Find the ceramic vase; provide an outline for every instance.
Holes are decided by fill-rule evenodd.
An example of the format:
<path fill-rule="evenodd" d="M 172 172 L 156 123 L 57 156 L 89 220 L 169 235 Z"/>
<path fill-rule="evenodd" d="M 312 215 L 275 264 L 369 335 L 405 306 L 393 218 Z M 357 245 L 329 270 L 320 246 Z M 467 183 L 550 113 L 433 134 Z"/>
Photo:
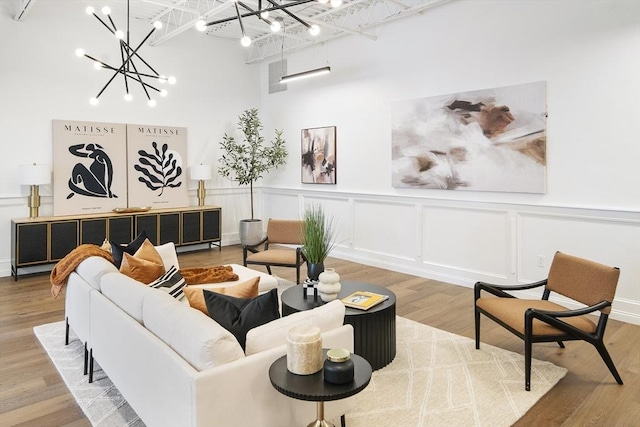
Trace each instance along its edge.
<path fill-rule="evenodd" d="M 339 274 L 332 268 L 326 268 L 319 276 L 318 286 L 318 291 L 322 301 L 327 302 L 331 301 L 337 298 L 337 296 L 341 289 L 340 278 Z"/>

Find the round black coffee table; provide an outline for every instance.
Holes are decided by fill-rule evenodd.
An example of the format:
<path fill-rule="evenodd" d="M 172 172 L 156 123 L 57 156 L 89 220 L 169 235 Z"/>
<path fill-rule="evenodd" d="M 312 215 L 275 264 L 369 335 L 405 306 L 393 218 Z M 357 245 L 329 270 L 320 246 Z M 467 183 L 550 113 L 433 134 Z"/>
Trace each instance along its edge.
<path fill-rule="evenodd" d="M 354 353 L 364 357 L 371 365 L 373 370 L 379 369 L 390 363 L 396 355 L 396 327 L 395 323 L 396 311 L 396 297 L 393 292 L 383 287 L 356 281 L 341 281 L 342 288 L 337 298 L 341 299 L 357 291 L 367 291 L 390 296 L 387 300 L 365 311 L 347 307 L 345 315 L 345 324 L 351 324 L 354 328 Z M 318 297 L 315 301 L 312 295 L 304 298 L 304 290 L 302 286 L 294 286 L 282 292 L 282 312 L 283 316 L 301 311 L 310 310 L 325 303 Z"/>
<path fill-rule="evenodd" d="M 335 427 L 324 419 L 324 402 L 342 399 L 356 394 L 365 388 L 370 382 L 372 371 L 370 364 L 363 358 L 353 353 L 351 357 L 354 363 L 354 380 L 345 384 L 332 384 L 324 381 L 323 371 L 310 375 L 299 375 L 291 373 L 287 368 L 287 355 L 283 356 L 273 362 L 269 370 L 269 377 L 272 385 L 279 392 L 287 396 L 300 400 L 316 402 L 316 420 L 310 423 L 307 427 Z M 328 349 L 323 349 L 323 358 L 324 360 Z"/>

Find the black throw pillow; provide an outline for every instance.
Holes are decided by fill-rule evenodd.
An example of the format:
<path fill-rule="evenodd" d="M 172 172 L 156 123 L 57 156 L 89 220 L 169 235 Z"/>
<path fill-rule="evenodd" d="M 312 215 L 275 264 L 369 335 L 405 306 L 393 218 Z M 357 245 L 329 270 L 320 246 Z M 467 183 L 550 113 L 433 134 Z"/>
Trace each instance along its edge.
<path fill-rule="evenodd" d="M 111 244 L 112 255 L 115 266 L 119 269 L 121 265 L 123 258 L 123 253 L 125 252 L 133 256 L 135 253 L 142 245 L 147 238 L 146 234 L 143 230 L 134 240 L 127 245 L 123 245 L 110 242 Z"/>
<path fill-rule="evenodd" d="M 247 332 L 251 329 L 277 319 L 280 318 L 277 289 L 273 289 L 267 293 L 251 299 L 239 298 L 221 294 L 204 289 L 204 297 L 208 312 L 210 317 L 234 335 L 240 344 L 243 350 L 245 349 L 246 337 Z"/>

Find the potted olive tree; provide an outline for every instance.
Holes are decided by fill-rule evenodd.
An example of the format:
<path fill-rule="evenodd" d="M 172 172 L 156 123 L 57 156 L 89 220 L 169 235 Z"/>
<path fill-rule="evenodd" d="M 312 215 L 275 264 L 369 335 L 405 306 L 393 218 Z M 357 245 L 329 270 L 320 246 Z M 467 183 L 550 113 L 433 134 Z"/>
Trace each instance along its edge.
<path fill-rule="evenodd" d="M 220 144 L 224 154 L 219 160 L 219 166 L 218 171 L 220 175 L 232 181 L 236 181 L 241 185 L 250 185 L 250 193 L 251 219 L 241 219 L 239 229 L 241 243 L 247 245 L 257 244 L 262 238 L 262 220 L 254 218 L 254 202 L 253 183 L 270 170 L 286 163 L 287 152 L 284 139 L 282 139 L 282 131 L 275 129 L 275 139 L 268 144 L 265 144 L 264 138 L 260 133 L 263 127 L 258 116 L 258 108 L 246 110 L 239 116 L 238 129 L 242 131 L 244 138 L 241 142 L 231 135 L 225 134 Z"/>
<path fill-rule="evenodd" d="M 327 217 L 321 205 L 313 204 L 305 209 L 304 213 L 302 229 L 303 237 L 303 245 L 302 250 L 307 261 L 308 278 L 317 282 L 319 274 L 324 271 L 324 262 L 327 257 L 336 244 L 336 235 L 333 221 L 333 217 Z"/>

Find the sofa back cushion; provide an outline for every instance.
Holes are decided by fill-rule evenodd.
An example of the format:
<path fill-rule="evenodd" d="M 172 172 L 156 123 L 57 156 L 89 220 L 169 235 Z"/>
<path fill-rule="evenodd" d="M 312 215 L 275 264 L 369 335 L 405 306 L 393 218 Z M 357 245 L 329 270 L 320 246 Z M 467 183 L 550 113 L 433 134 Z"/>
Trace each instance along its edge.
<path fill-rule="evenodd" d="M 156 290 L 143 299 L 143 322 L 145 327 L 163 341 L 197 370 L 201 371 L 230 362 L 244 357 L 244 353 L 235 337 L 228 331 L 203 313 L 179 302 L 168 294 L 161 291 Z"/>
<path fill-rule="evenodd" d="M 321 333 L 340 327 L 344 324 L 345 306 L 340 300 L 335 300 L 316 308 L 292 314 L 270 322 L 252 329 L 247 332 L 246 336 L 245 353 L 247 356 L 288 343 L 287 342 L 287 337 L 289 330 L 293 327 L 305 322 L 318 327 Z"/>
<path fill-rule="evenodd" d="M 112 273 L 117 273 L 118 271 L 114 264 L 103 258 L 96 256 L 92 256 L 82 261 L 76 268 L 76 273 L 84 279 L 89 285 L 98 290 L 100 290 L 100 283 L 101 279 L 105 274 Z"/>
<path fill-rule="evenodd" d="M 100 284 L 102 292 L 108 299 L 140 323 L 143 323 L 143 301 L 146 296 L 154 292 L 163 292 L 152 288 L 121 273 L 120 272 L 105 274 L 102 278 Z"/>

